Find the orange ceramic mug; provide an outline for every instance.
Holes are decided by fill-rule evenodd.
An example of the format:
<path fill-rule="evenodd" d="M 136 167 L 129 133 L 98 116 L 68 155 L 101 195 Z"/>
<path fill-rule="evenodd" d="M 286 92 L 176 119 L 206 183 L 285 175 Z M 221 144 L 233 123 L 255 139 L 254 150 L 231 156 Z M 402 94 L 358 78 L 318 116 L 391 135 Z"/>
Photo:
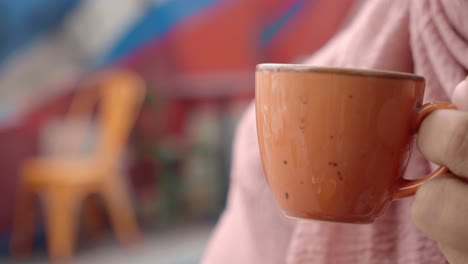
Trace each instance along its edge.
<path fill-rule="evenodd" d="M 277 202 L 287 216 L 298 218 L 351 223 L 370 223 L 380 216 L 392 200 L 414 194 L 418 186 L 431 179 L 448 171 L 444 166 L 426 176 L 418 180 L 408 180 L 403 178 L 411 151 L 413 139 L 422 120 L 434 110 L 455 107 L 447 103 L 429 103 L 422 105 L 425 82 L 423 77 L 405 73 L 335 68 L 325 68 L 302 65 L 284 64 L 259 64 L 256 71 L 256 115 L 259 144 L 264 171 L 270 188 Z"/>

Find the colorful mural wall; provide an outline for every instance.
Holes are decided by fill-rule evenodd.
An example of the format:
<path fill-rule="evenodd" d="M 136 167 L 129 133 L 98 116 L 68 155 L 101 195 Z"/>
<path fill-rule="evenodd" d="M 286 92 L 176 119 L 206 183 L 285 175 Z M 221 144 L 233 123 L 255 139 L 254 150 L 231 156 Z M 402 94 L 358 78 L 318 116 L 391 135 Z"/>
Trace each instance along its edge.
<path fill-rule="evenodd" d="M 311 54 L 327 42 L 344 23 L 353 5 L 353 0 L 171 0 L 160 1 L 140 0 L 121 2 L 136 6 L 131 15 L 126 16 L 123 7 L 119 16 L 111 14 L 118 9 L 118 2 L 77 0 L 62 8 L 62 15 L 53 26 L 54 30 L 36 31 L 43 37 L 23 40 L 27 48 L 6 50 L 1 55 L 4 61 L 0 65 L 0 82 L 13 72 L 22 77 L 8 82 L 8 88 L 29 87 L 20 94 L 13 94 L 7 105 L 12 108 L 25 102 L 35 102 L 32 108 L 21 108 L 21 118 L 15 116 L 15 110 L 4 111 L 4 119 L 15 119 L 14 126 L 8 122 L 0 123 L 0 197 L 0 233 L 7 233 L 11 225 L 10 219 L 18 170 L 24 158 L 37 154 L 39 129 L 50 117 L 63 116 L 77 80 L 87 78 L 87 74 L 103 67 L 119 66 L 133 68 L 148 81 L 150 93 L 130 143 L 131 156 L 130 175 L 139 211 L 144 216 L 164 224 L 184 217 L 203 218 L 216 217 L 221 210 L 228 185 L 230 146 L 236 122 L 254 95 L 253 73 L 256 64 L 263 62 L 296 62 Z M 45 50 L 37 48 L 51 39 L 69 38 L 74 24 L 86 23 L 86 12 L 95 13 L 93 22 L 96 28 L 107 29 L 103 25 L 110 21 L 126 30 L 105 35 L 106 31 L 99 32 L 91 27 L 80 27 L 79 41 L 59 42 L 65 49 L 53 49 L 49 57 L 33 55 Z M 29 71 L 40 76 L 56 71 L 61 78 L 55 78 L 41 86 L 35 85 L 35 80 L 24 78 Z M 67 63 L 74 66 L 61 76 L 56 55 L 68 58 Z M 16 67 L 21 60 L 28 61 L 28 65 L 49 65 L 44 67 L 26 68 Z M 105 37 L 98 45 L 92 45 L 86 39 L 98 35 Z M 52 16 L 48 8 L 38 16 Z M 78 43 L 86 52 L 76 53 Z M 12 92 L 0 86 L 0 93 Z"/>

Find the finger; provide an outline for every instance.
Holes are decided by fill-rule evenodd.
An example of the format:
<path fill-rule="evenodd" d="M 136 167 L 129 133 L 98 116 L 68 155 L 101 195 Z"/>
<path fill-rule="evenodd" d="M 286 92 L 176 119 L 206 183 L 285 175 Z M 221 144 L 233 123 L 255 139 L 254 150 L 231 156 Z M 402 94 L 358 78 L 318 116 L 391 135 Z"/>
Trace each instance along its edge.
<path fill-rule="evenodd" d="M 446 166 L 454 173 L 459 176 L 463 176 L 468 178 L 468 112 L 464 112 L 455 110 L 438 110 L 429 115 L 422 123 L 418 135 L 417 140 L 418 148 L 425 157 L 435 163 Z"/>
<path fill-rule="evenodd" d="M 461 251 L 468 251 L 468 184 L 453 175 L 447 175 L 431 180 L 420 187 L 416 194 L 411 210 L 411 215 L 415 225 L 433 239 L 444 245 L 454 248 Z"/>
<path fill-rule="evenodd" d="M 464 111 L 468 111 L 468 77 L 463 81 L 457 85 L 452 95 L 452 101 L 459 109 Z"/>
<path fill-rule="evenodd" d="M 446 258 L 450 264 L 463 264 L 468 263 L 468 253 L 467 251 L 463 251 L 441 244 L 440 247 Z"/>

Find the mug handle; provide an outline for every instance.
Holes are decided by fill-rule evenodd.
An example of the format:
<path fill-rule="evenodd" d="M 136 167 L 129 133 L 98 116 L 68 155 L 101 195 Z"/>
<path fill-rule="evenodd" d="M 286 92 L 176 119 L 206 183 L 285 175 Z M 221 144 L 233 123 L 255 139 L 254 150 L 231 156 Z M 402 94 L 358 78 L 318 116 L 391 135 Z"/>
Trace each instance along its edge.
<path fill-rule="evenodd" d="M 400 179 L 400 181 L 398 189 L 394 195 L 395 199 L 407 197 L 415 194 L 416 190 L 423 184 L 428 181 L 438 176 L 448 173 L 450 171 L 444 166 L 440 166 L 434 171 L 422 178 L 415 180 Z M 415 122 L 415 128 L 414 132 L 418 130 L 423 120 L 430 114 L 435 110 L 446 109 L 457 109 L 455 105 L 445 102 L 431 102 L 423 105 L 418 111 Z"/>

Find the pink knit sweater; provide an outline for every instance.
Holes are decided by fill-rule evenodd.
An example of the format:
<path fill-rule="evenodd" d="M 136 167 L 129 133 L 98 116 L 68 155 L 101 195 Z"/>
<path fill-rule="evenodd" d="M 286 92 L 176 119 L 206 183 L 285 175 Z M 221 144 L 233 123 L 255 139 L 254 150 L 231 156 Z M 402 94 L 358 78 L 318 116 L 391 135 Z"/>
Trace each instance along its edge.
<path fill-rule="evenodd" d="M 291 220 L 284 217 L 272 197 L 263 174 L 259 153 L 256 132 L 254 109 L 253 104 L 245 115 L 238 129 L 235 142 L 232 175 L 227 207 L 212 236 L 203 260 L 206 264 L 253 263 L 378 263 L 425 264 L 446 262 L 436 243 L 417 230 L 410 220 L 409 213 L 411 198 L 395 201 L 375 223 L 370 225 L 353 225 Z M 340 33 L 324 48 L 306 62 L 310 65 L 353 67 L 413 72 L 427 78 L 426 101 L 449 99 L 456 84 L 466 77 L 468 65 L 468 0 L 369 0 L 352 23 Z M 405 177 L 411 178 L 421 177 L 432 168 L 415 150 Z"/>

